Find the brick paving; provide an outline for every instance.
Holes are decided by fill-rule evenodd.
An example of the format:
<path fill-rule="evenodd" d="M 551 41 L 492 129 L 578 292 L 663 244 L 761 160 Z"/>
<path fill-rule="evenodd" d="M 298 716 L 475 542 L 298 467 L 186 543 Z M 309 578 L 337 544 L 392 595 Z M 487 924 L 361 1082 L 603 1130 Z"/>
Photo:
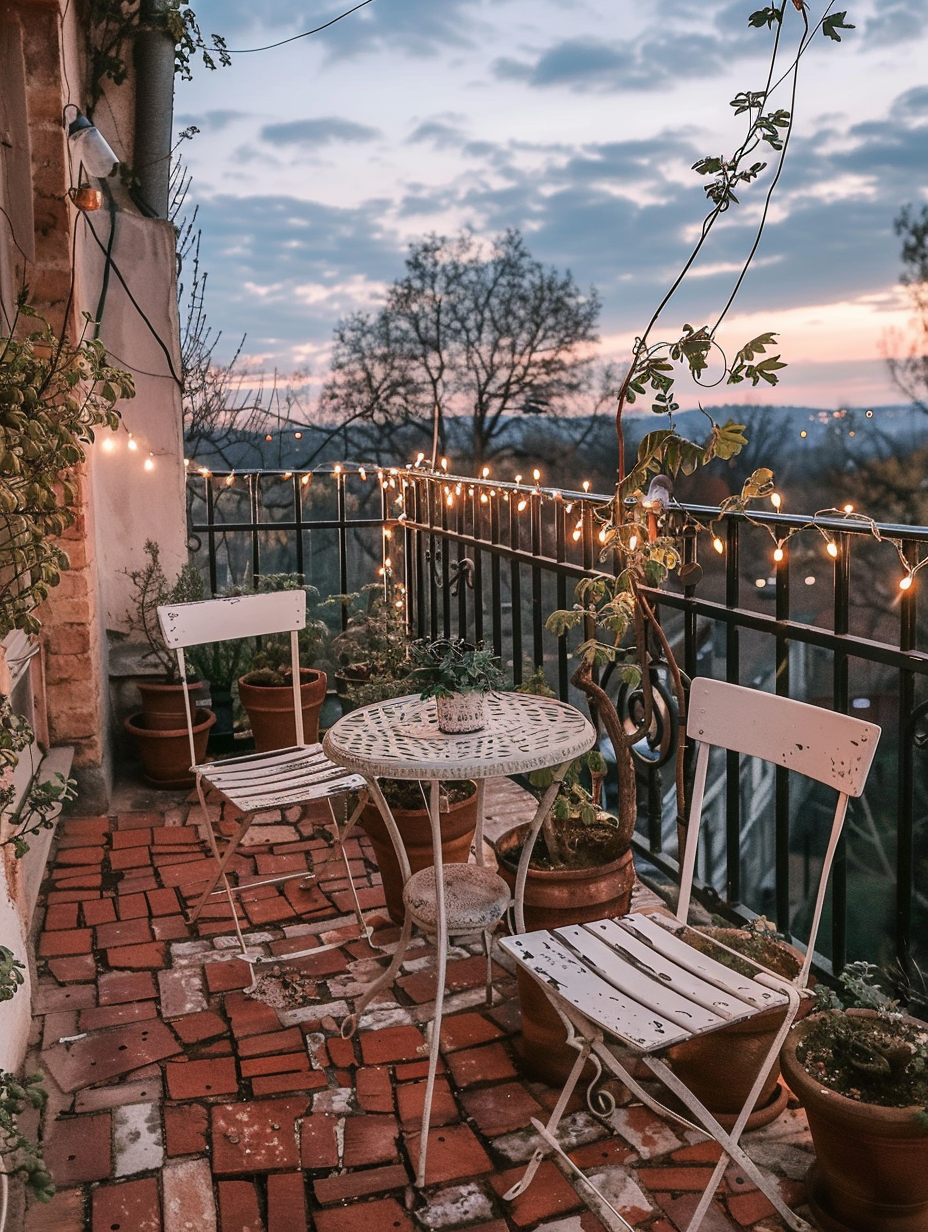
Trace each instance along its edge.
<path fill-rule="evenodd" d="M 43 891 L 44 920 L 37 941 L 31 1065 L 44 1071 L 50 1099 L 40 1131 L 58 1192 L 49 1208 L 33 1203 L 24 1213 L 23 1232 L 407 1232 L 464 1228 L 477 1232 L 598 1232 L 616 1226 L 607 1214 L 588 1208 L 584 1185 L 549 1159 L 525 1194 L 512 1204 L 502 1199 L 537 1144 L 529 1119 L 545 1115 L 557 1092 L 522 1076 L 517 996 L 512 972 L 497 966 L 493 1007 L 484 1006 L 479 943 L 454 948 L 449 965 L 449 993 L 429 1146 L 429 1184 L 421 1193 L 411 1185 L 418 1149 L 435 952 L 423 938 L 414 944 L 393 988 L 367 1009 L 355 1040 L 342 1040 L 338 1026 L 399 935 L 386 916 L 377 869 L 363 833 L 349 839 L 350 862 L 375 934 L 368 945 L 349 915 L 343 865 L 333 860 L 311 816 L 268 814 L 236 861 L 239 877 L 316 869 L 307 885 L 292 881 L 244 893 L 237 907 L 250 944 L 274 960 L 257 968 L 265 983 L 252 994 L 250 968 L 237 958 L 229 905 L 218 899 L 192 928 L 183 913 L 209 873 L 206 848 L 181 796 L 165 793 L 163 808 L 129 809 L 106 818 L 63 818 Z M 648 1232 L 681 1232 L 719 1152 L 714 1145 L 621 1098 L 608 1129 L 588 1113 L 577 1096 L 565 1124 L 574 1163 L 598 1182 L 632 1225 Z M 812 1156 L 802 1112 L 791 1106 L 775 1123 L 748 1136 L 749 1150 L 804 1215 L 802 1179 Z M 785 1226 L 750 1182 L 731 1166 L 704 1226 L 706 1232 L 776 1232 Z M 294 960 L 287 953 L 332 944 L 337 947 Z"/>

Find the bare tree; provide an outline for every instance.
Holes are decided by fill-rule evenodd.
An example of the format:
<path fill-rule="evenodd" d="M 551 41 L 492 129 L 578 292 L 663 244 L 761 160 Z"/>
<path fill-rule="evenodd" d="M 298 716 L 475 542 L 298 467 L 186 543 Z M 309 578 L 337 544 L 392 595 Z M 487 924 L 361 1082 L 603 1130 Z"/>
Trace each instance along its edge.
<path fill-rule="evenodd" d="M 322 394 L 321 410 L 328 419 L 372 427 L 371 445 L 396 428 L 411 429 L 432 457 L 449 449 L 449 417 L 468 421 L 470 429 L 466 452 L 477 467 L 492 457 L 519 456 L 522 434 L 506 430 L 515 419 L 595 411 L 598 402 L 596 384 L 597 367 L 592 351 L 601 301 L 594 289 L 584 295 L 569 272 L 563 274 L 532 259 L 519 232 L 511 229 L 486 248 L 469 230 L 452 239 L 431 235 L 410 247 L 405 275 L 390 287 L 385 304 L 377 313 L 355 313 L 337 324 L 331 374 Z"/>
<path fill-rule="evenodd" d="M 902 393 L 922 411 L 928 414 L 928 206 L 923 206 L 919 212 L 907 205 L 894 220 L 894 230 L 903 240 L 901 255 L 904 269 L 899 281 L 906 288 L 913 312 L 912 331 L 908 340 L 908 353 L 902 357 L 887 356 L 887 362 L 891 378 Z M 894 348 L 901 341 L 897 335 L 890 340 Z"/>

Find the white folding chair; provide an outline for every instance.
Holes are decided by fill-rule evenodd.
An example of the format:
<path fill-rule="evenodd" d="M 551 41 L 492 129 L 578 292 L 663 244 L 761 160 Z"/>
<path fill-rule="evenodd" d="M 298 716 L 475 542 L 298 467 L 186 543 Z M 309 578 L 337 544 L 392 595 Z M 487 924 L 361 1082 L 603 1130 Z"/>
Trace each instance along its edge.
<path fill-rule="evenodd" d="M 546 1126 L 532 1121 L 543 1140 L 520 1181 L 504 1196 L 512 1200 L 526 1189 L 544 1156 L 553 1151 L 578 1173 L 554 1135 L 588 1058 L 597 1070 L 587 1098 L 592 1111 L 608 1111 L 609 1098 L 593 1090 L 604 1068 L 621 1079 L 634 1095 L 653 1110 L 716 1139 L 724 1152 L 689 1222 L 687 1232 L 697 1230 L 731 1159 L 760 1188 L 793 1230 L 810 1226 L 786 1206 L 777 1188 L 754 1165 L 739 1145 L 740 1137 L 794 1019 L 808 978 L 830 870 L 850 797 L 861 795 L 881 731 L 876 725 L 785 698 L 700 677 L 692 681 L 686 733 L 698 748 L 676 918 L 657 912 L 509 937 L 499 943 L 538 981 L 566 1025 L 569 1041 L 578 1051 L 577 1060 Z M 698 952 L 684 940 L 696 858 L 709 753 L 712 746 L 771 761 L 836 789 L 838 796 L 815 904 L 808 946 L 801 971 L 792 984 L 757 965 L 755 978 L 747 978 Z M 673 1045 L 759 1014 L 775 1005 L 785 1006 L 785 1017 L 733 1127 L 727 1132 L 658 1054 Z M 659 1102 L 628 1071 L 637 1058 L 693 1113 L 696 1125 Z M 628 1228 L 625 1218 L 599 1194 L 608 1209 Z"/>
<path fill-rule="evenodd" d="M 158 616 L 166 646 L 176 650 L 181 680 L 186 678 L 185 649 L 202 643 L 276 634 L 289 633 L 294 697 L 296 746 L 196 765 L 191 702 L 186 692 L 185 698 L 191 761 L 209 844 L 216 863 L 216 876 L 202 894 L 189 918 L 194 923 L 211 896 L 226 893 L 244 960 L 255 964 L 262 959 L 249 953 L 244 940 L 233 895 L 253 887 L 311 876 L 307 871 L 231 885 L 228 868 L 258 813 L 264 810 L 280 809 L 324 799 L 328 806 L 333 839 L 341 854 L 361 934 L 369 936 L 354 884 L 344 842 L 369 798 L 365 779 L 335 764 L 325 755 L 320 744 L 305 745 L 300 692 L 298 634 L 306 622 L 306 594 L 302 589 L 224 598 L 158 607 Z M 221 852 L 205 799 L 209 789 L 242 813 L 239 823 Z M 332 801 L 359 792 L 358 804 L 341 824 L 337 820 Z M 291 960 L 329 947 L 319 947 L 286 956 Z"/>

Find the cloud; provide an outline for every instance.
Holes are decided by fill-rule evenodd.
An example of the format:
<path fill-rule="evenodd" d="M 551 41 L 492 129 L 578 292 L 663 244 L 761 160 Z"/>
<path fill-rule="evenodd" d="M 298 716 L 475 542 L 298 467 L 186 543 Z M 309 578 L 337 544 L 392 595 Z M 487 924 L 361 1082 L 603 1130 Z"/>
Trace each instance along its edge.
<path fill-rule="evenodd" d="M 920 36 L 928 27 L 928 12 L 923 0 L 882 0 L 875 13 L 863 24 L 862 35 L 868 46 L 887 46 L 909 42 Z"/>
<path fill-rule="evenodd" d="M 274 146 L 297 145 L 304 148 L 316 148 L 338 142 L 369 142 L 381 136 L 380 130 L 335 116 L 328 116 L 265 125 L 260 131 L 260 137 Z"/>
<path fill-rule="evenodd" d="M 466 142 L 466 133 L 460 122 L 464 117 L 451 113 L 420 122 L 406 140 L 410 144 L 423 143 L 432 144 L 436 149 L 459 148 Z"/>
<path fill-rule="evenodd" d="M 182 129 L 192 125 L 214 132 L 222 131 L 236 121 L 250 118 L 250 113 L 231 109 L 217 109 L 198 114 L 177 114 L 174 118 L 175 129 Z"/>
<path fill-rule="evenodd" d="M 432 56 L 444 47 L 468 47 L 483 26 L 476 15 L 481 5 L 477 0 L 376 0 L 375 2 L 302 42 L 322 45 L 329 57 L 341 59 L 390 48 L 402 50 L 415 56 Z M 352 6 L 321 0 L 281 5 L 280 0 L 198 0 L 196 11 L 201 30 L 221 32 L 232 49 L 244 49 L 264 46 L 322 25 Z"/>

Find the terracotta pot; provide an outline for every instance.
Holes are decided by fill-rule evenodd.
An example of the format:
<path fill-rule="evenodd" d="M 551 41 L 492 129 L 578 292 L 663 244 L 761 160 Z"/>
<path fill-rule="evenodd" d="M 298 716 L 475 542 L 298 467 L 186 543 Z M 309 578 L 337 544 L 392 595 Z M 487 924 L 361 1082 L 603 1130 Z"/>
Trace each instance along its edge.
<path fill-rule="evenodd" d="M 249 684 L 243 676 L 238 683 L 240 700 L 249 717 L 257 752 L 264 752 L 295 746 L 296 732 L 293 703 L 293 692 L 290 685 L 278 687 Z M 318 741 L 320 712 L 326 696 L 327 678 L 324 672 L 311 669 L 300 669 L 301 684 L 300 688 L 305 742 L 310 745 Z"/>
<path fill-rule="evenodd" d="M 893 1108 L 861 1103 L 828 1089 L 806 1072 L 795 1052 L 820 1016 L 811 1015 L 792 1029 L 782 1051 L 781 1061 L 784 1077 L 806 1111 L 816 1155 L 807 1183 L 809 1202 L 818 1225 L 828 1232 L 925 1232 L 928 1227 L 928 1132 L 915 1120 L 922 1108 Z M 875 1017 L 873 1010 L 850 1010 L 852 1016 Z"/>
<path fill-rule="evenodd" d="M 394 847 L 376 804 L 369 802 L 363 811 L 361 823 L 370 838 L 382 879 L 388 913 L 395 923 L 402 924 L 405 918 L 402 881 Z M 451 806 L 441 815 L 442 863 L 467 863 L 478 822 L 476 789 L 473 795 Z M 396 808 L 392 810 L 404 844 L 412 874 L 433 865 L 431 828 L 428 809 L 417 810 Z"/>
<path fill-rule="evenodd" d="M 731 1126 L 744 1105 L 760 1066 L 785 1018 L 785 1008 L 774 1007 L 744 1022 L 732 1024 L 668 1050 L 668 1055 L 675 1072 L 723 1125 Z M 750 1130 L 771 1122 L 784 1110 L 787 1101 L 785 1092 L 779 1087 L 780 1067 L 776 1063 L 763 1087 L 747 1125 Z M 785 942 L 773 941 L 791 978 L 800 972 L 804 955 Z M 734 949 L 733 941 L 745 934 L 739 930 L 718 928 L 704 931 Z"/>
<path fill-rule="evenodd" d="M 527 930 L 548 929 L 628 914 L 635 881 L 635 872 L 632 853 L 629 847 L 619 858 L 598 867 L 576 870 L 540 870 L 529 868 L 525 889 L 524 910 Z M 551 1085 L 564 1084 L 576 1058 L 576 1051 L 567 1045 L 565 1029 L 546 996 L 534 979 L 519 968 L 517 977 L 521 1011 L 524 1052 L 522 1066 L 528 1074 Z M 500 874 L 514 890 L 519 854 L 529 827 L 525 823 L 504 834 L 495 845 Z"/>
<path fill-rule="evenodd" d="M 192 707 L 196 705 L 194 696 L 201 688 L 200 682 L 176 683 L 171 684 L 146 680 L 139 680 L 138 687 L 141 698 L 141 712 L 144 717 L 144 727 L 150 730 L 161 730 L 176 731 L 182 728 L 186 731 L 186 712 L 184 698 L 185 689 L 190 695 Z"/>
<path fill-rule="evenodd" d="M 190 772 L 190 753 L 187 727 L 173 731 L 148 728 L 140 711 L 125 720 L 125 729 L 134 739 L 142 761 L 146 781 L 160 788 L 185 788 L 193 785 L 196 779 Z M 216 715 L 210 710 L 197 709 L 195 713 L 194 736 L 196 763 L 201 763 L 205 757 L 209 731 L 216 721 Z"/>

